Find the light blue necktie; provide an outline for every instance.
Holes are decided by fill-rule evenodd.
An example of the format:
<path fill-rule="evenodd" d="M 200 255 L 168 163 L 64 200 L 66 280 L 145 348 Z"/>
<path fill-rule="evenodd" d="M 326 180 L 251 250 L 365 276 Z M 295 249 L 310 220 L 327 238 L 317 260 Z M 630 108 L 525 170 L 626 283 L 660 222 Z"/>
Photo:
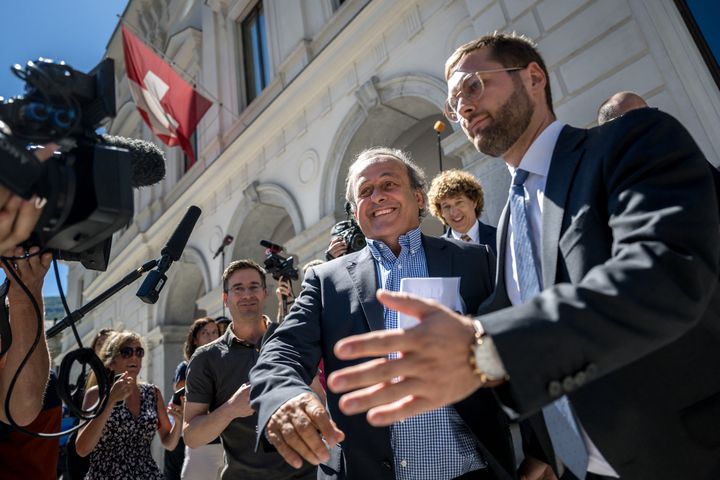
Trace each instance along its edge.
<path fill-rule="evenodd" d="M 531 238 L 525 202 L 525 192 L 524 183 L 528 176 L 528 172 L 518 168 L 514 174 L 510 192 L 510 205 L 513 230 L 513 240 L 521 299 L 525 302 L 535 296 L 540 292 L 539 262 Z M 552 443 L 556 455 L 569 470 L 580 480 L 585 480 L 588 462 L 588 455 L 584 442 L 573 414 L 567 397 L 564 396 L 543 408 L 543 412 L 546 424 Z"/>

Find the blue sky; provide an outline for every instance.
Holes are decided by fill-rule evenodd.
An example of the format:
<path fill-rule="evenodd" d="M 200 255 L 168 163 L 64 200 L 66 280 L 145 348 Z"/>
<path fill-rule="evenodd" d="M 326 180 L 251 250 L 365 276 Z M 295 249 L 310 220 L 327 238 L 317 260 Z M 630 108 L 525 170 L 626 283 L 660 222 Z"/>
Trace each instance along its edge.
<path fill-rule="evenodd" d="M 51 58 L 56 61 L 63 60 L 75 69 L 86 72 L 95 66 L 102 58 L 108 42 L 127 3 L 127 0 L 25 0 L 8 2 L 3 7 L 3 13 L 0 23 L 0 95 L 6 98 L 23 93 L 23 83 L 10 73 L 10 66 L 17 63 L 24 64 L 39 57 Z M 47 277 L 43 293 L 48 296 L 58 295 L 52 268 Z M 64 289 L 67 268 L 61 265 L 61 274 Z M 0 277 L 4 279 L 4 273 L 0 273 Z"/>

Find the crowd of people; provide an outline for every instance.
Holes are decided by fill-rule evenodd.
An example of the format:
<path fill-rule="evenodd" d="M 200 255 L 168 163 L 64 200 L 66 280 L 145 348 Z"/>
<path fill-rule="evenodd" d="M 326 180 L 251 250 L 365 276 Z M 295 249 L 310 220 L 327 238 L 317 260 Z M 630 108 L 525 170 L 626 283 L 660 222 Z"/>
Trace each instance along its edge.
<path fill-rule="evenodd" d="M 141 337 L 132 331 L 105 332 L 94 348 L 113 378 L 107 407 L 68 443 L 76 456 L 90 459 L 81 479 L 154 479 L 164 477 L 149 448 L 156 434 L 165 449 L 165 479 L 483 479 L 560 480 L 720 478 L 720 375 L 720 296 L 717 289 L 720 270 L 719 175 L 681 124 L 630 91 L 611 96 L 598 110 L 598 128 L 582 129 L 567 126 L 555 117 L 547 67 L 531 40 L 515 34 L 493 33 L 457 48 L 444 66 L 448 92 L 444 115 L 458 124 L 478 151 L 504 161 L 512 178 L 508 199 L 497 228 L 480 221 L 485 202 L 481 185 L 470 172 L 443 171 L 430 182 L 405 151 L 377 146 L 360 152 L 348 169 L 345 195 L 353 217 L 368 242 L 366 248 L 350 253 L 342 238 L 331 238 L 326 262 L 308 264 L 297 296 L 289 279 L 280 279 L 277 289 L 278 318 L 264 315 L 269 296 L 265 269 L 250 259 L 233 260 L 224 271 L 222 297 L 230 318 L 199 318 L 191 324 L 173 383 L 176 394 L 167 403 L 158 388 L 139 379 L 145 352 Z M 14 267 L 38 302 L 49 256 L 12 249 L 22 240 L 39 209 L 2 192 L 6 205 L 0 215 L 0 245 L 15 256 Z M 47 423 L 40 412 L 56 411 L 57 404 L 42 402 L 49 371 L 46 345 L 42 343 L 19 379 L 10 409 L 17 424 Z M 34 331 L 22 320 L 34 318 L 28 298 L 11 282 L 8 299 L 14 347 L 0 358 L 0 422 L 8 421 L 4 401 L 8 383 Z M 459 304 L 448 306 L 400 291 L 404 279 L 459 277 Z M 428 210 L 447 227 L 442 239 L 424 235 L 419 227 Z M 0 423 L 0 458 L 20 434 Z M 83 394 L 86 408 L 98 401 L 98 388 L 90 377 Z M 420 320 L 414 328 L 399 328 L 399 314 Z"/>

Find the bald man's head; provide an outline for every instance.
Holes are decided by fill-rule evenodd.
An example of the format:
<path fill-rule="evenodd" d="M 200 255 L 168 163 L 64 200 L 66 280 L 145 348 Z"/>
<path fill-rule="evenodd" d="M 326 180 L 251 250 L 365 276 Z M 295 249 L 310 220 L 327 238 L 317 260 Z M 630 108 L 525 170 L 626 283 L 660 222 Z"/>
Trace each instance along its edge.
<path fill-rule="evenodd" d="M 647 102 L 638 94 L 630 91 L 623 91 L 615 94 L 602 103 L 598 111 L 598 116 L 597 120 L 599 125 L 603 124 L 621 116 L 627 112 L 635 109 L 644 108 L 648 106 Z"/>

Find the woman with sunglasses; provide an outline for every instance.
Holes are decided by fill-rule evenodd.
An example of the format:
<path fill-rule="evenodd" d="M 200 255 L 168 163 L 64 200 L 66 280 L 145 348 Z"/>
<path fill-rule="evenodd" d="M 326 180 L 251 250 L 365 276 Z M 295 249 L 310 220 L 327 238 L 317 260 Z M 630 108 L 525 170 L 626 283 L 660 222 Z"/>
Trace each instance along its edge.
<path fill-rule="evenodd" d="M 103 353 L 103 362 L 116 378 L 110 392 L 106 408 L 96 417 L 81 428 L 76 441 L 76 450 L 80 456 L 90 456 L 90 468 L 85 476 L 85 480 L 154 480 L 164 478 L 159 467 L 152 457 L 150 447 L 156 430 L 164 447 L 169 450 L 175 448 L 181 435 L 182 411 L 179 406 L 171 405 L 166 412 L 164 401 L 158 387 L 137 381 L 145 352 L 139 334 L 128 331 L 121 331 L 113 334 L 106 342 Z M 85 393 L 84 408 L 88 408 L 98 401 L 98 387 L 93 387 Z M 174 426 L 169 420 L 168 412 L 175 418 Z"/>

